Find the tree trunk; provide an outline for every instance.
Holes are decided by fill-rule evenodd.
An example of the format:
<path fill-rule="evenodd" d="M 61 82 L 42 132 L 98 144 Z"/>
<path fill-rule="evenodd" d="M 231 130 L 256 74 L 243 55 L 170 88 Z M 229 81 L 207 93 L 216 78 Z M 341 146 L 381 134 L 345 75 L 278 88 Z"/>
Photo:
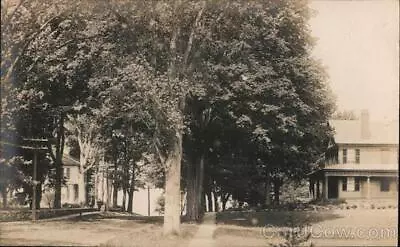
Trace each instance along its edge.
<path fill-rule="evenodd" d="M 196 193 L 196 183 L 195 174 L 196 174 L 195 170 L 195 166 L 191 161 L 188 166 L 187 175 L 187 195 L 186 202 L 187 200 L 186 211 L 186 216 L 187 220 L 191 221 L 195 221 L 197 218 L 195 217 L 199 214 L 197 214 Z"/>
<path fill-rule="evenodd" d="M 219 208 L 218 197 L 217 193 L 215 191 L 211 192 L 213 193 L 214 201 L 214 212 L 219 212 Z"/>
<path fill-rule="evenodd" d="M 111 182 L 109 178 L 109 171 L 108 166 L 107 164 L 106 171 L 106 195 L 105 210 L 108 211 L 110 207 L 111 197 Z"/>
<path fill-rule="evenodd" d="M 205 204 L 204 185 L 204 158 L 205 158 L 204 154 L 205 153 L 201 154 L 199 161 L 198 168 L 196 171 L 197 184 L 196 187 L 198 188 L 197 191 L 197 202 L 198 212 L 196 219 L 199 220 L 204 213 L 205 209 Z"/>
<path fill-rule="evenodd" d="M 182 148 L 182 131 L 177 131 L 176 135 L 176 139 L 172 150 L 168 155 L 166 162 L 165 199 L 164 227 L 164 235 L 180 235 L 180 199 L 181 193 L 180 188 L 181 170 Z"/>
<path fill-rule="evenodd" d="M 90 197 L 91 193 L 90 188 L 90 184 L 92 183 L 91 179 L 91 175 L 92 173 L 91 169 L 87 171 L 85 175 L 86 177 L 84 187 L 85 185 L 85 195 L 84 202 L 85 200 L 85 205 L 90 205 L 91 201 Z"/>
<path fill-rule="evenodd" d="M 225 194 L 226 195 L 222 194 L 221 198 L 222 202 L 222 211 L 225 211 L 226 209 L 226 204 L 229 199 L 230 195 L 229 193 Z"/>
<path fill-rule="evenodd" d="M 122 209 L 125 213 L 126 209 L 126 198 L 127 190 L 125 186 L 124 185 L 123 192 L 123 198 L 122 205 Z"/>
<path fill-rule="evenodd" d="M 274 180 L 274 202 L 276 205 L 280 205 L 279 204 L 280 188 L 282 183 L 281 182 L 280 180 Z"/>
<path fill-rule="evenodd" d="M 201 204 L 201 209 L 200 220 L 204 215 L 204 214 L 207 210 L 206 195 L 207 195 L 205 191 L 203 189 Z"/>
<path fill-rule="evenodd" d="M 127 211 L 130 213 L 134 212 L 133 211 L 133 199 L 135 187 L 135 173 L 134 168 L 133 166 L 132 173 L 130 183 L 130 187 L 128 191 L 128 206 Z"/>
<path fill-rule="evenodd" d="M 212 198 L 212 194 L 211 190 L 208 190 L 207 196 L 208 202 L 208 212 L 213 212 L 213 207 Z"/>
<path fill-rule="evenodd" d="M 266 177 L 265 188 L 265 204 L 266 206 L 270 206 L 271 204 L 271 197 L 270 193 L 271 189 L 271 183 L 270 178 L 268 173 Z"/>
<path fill-rule="evenodd" d="M 79 172 L 78 177 L 78 203 L 82 205 L 87 203 L 86 202 L 85 200 L 86 198 L 86 186 L 84 176 L 85 178 L 85 173 L 81 172 Z"/>
<path fill-rule="evenodd" d="M 8 203 L 7 198 L 7 190 L 6 186 L 2 186 L 1 191 L 2 199 L 2 203 L 3 209 L 6 209 L 8 205 L 6 204 Z"/>
<path fill-rule="evenodd" d="M 62 160 L 64 145 L 64 116 L 65 115 L 61 114 L 60 119 L 59 129 L 57 135 L 56 153 L 55 168 L 55 193 L 54 204 L 54 208 L 61 208 L 61 198 L 62 176 Z"/>
<path fill-rule="evenodd" d="M 222 200 L 222 211 L 225 211 L 226 210 L 226 206 L 227 200 Z"/>
<path fill-rule="evenodd" d="M 117 205 L 118 199 L 118 188 L 116 183 L 114 183 L 113 186 L 113 191 L 112 206 L 113 208 L 117 208 L 119 206 Z"/>
<path fill-rule="evenodd" d="M 94 199 L 95 207 L 97 207 L 97 202 L 99 199 L 98 193 L 99 185 L 98 186 L 99 182 L 98 175 L 98 170 L 96 170 L 96 173 L 94 179 L 95 179 L 94 184 Z"/>

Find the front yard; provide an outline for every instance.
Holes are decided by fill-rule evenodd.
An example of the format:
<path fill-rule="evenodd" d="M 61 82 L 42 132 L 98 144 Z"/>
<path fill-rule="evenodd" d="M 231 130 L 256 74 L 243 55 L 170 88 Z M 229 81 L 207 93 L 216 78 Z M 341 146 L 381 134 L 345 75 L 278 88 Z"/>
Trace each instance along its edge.
<path fill-rule="evenodd" d="M 52 221 L 47 222 L 41 221 L 34 223 L 28 221 L 22 222 L 8 222 L 0 223 L 0 246 L 11 245 L 25 246 L 30 245 L 61 246 L 137 246 L 155 246 L 178 247 L 179 245 L 186 246 L 199 226 L 192 224 L 182 224 L 182 237 L 178 239 L 177 238 L 165 239 L 162 236 L 162 217 L 140 217 L 136 216 L 119 214 L 114 214 L 88 215 L 81 218 L 76 218 L 68 220 Z"/>
<path fill-rule="evenodd" d="M 316 246 L 397 246 L 398 231 L 397 228 L 397 209 L 375 210 L 370 210 L 358 209 L 356 210 L 305 211 L 279 212 L 233 212 L 220 214 L 218 218 L 218 226 L 214 234 L 216 241 L 216 246 L 221 247 L 257 247 L 268 246 L 271 244 L 281 243 L 283 239 L 278 234 L 278 230 L 290 230 L 285 223 L 290 216 L 298 222 L 307 221 L 311 224 L 303 229 L 304 233 L 311 233 L 311 238 L 308 243 L 312 242 Z"/>

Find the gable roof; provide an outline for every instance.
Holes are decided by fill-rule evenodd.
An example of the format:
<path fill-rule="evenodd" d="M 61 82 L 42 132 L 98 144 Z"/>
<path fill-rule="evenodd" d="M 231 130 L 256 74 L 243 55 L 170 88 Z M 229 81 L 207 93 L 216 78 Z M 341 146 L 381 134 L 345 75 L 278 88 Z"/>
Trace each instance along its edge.
<path fill-rule="evenodd" d="M 335 133 L 334 136 L 335 142 L 339 144 L 399 144 L 399 123 L 394 121 L 386 123 L 382 122 L 369 122 L 370 138 L 362 138 L 361 133 L 361 120 L 330 120 L 329 125 L 334 128 Z"/>

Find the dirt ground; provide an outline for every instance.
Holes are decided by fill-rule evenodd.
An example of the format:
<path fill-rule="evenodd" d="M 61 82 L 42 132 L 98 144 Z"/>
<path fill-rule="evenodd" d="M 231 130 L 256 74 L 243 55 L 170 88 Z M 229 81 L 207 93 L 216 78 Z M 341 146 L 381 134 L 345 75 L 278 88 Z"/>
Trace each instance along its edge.
<path fill-rule="evenodd" d="M 25 246 L 30 245 L 61 246 L 172 246 L 177 247 L 177 242 L 187 244 L 191 236 L 195 233 L 198 226 L 193 224 L 182 224 L 183 237 L 179 239 L 162 239 L 162 218 L 158 217 L 135 217 L 122 215 L 118 216 L 90 215 L 91 216 L 66 220 L 33 222 L 16 222 L 0 223 L 0 246 L 11 245 Z M 163 245 L 155 245 L 159 243 Z"/>

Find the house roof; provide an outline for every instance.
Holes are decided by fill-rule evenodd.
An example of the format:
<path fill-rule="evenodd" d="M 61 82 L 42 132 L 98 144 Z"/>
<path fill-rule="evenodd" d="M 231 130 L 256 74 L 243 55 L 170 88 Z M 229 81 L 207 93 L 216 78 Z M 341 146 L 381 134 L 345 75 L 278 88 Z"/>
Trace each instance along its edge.
<path fill-rule="evenodd" d="M 370 138 L 362 138 L 361 133 L 361 120 L 330 120 L 329 123 L 334 129 L 335 133 L 334 137 L 336 143 L 341 144 L 399 144 L 399 123 L 394 121 L 386 123 L 382 122 L 369 122 Z"/>
<path fill-rule="evenodd" d="M 398 164 L 334 164 L 330 165 L 326 165 L 322 170 L 328 171 L 331 170 L 352 171 L 398 171 Z"/>
<path fill-rule="evenodd" d="M 80 162 L 72 157 L 72 156 L 65 154 L 63 154 L 62 162 L 64 166 L 79 166 L 80 164 Z"/>
<path fill-rule="evenodd" d="M 309 173 L 308 176 L 315 176 L 315 175 L 327 172 L 358 172 L 359 174 L 363 174 L 363 172 L 374 172 L 383 173 L 398 174 L 398 164 L 334 164 L 330 165 L 325 165 L 325 167 L 320 167 L 320 168 Z"/>

